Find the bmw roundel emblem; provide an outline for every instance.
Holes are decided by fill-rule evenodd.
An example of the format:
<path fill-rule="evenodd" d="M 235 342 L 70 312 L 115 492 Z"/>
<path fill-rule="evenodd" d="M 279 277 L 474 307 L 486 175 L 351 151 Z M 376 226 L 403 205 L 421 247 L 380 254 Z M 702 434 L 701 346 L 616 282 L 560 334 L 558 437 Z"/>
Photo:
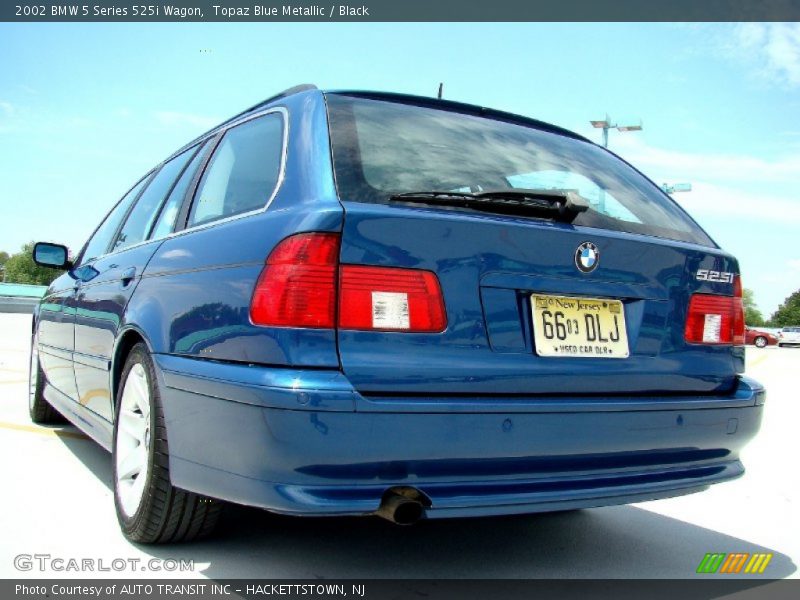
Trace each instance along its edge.
<path fill-rule="evenodd" d="M 598 265 L 600 257 L 600 253 L 599 250 L 595 244 L 591 242 L 583 242 L 577 249 L 575 253 L 575 263 L 577 268 L 584 273 L 589 273 L 596 269 Z"/>

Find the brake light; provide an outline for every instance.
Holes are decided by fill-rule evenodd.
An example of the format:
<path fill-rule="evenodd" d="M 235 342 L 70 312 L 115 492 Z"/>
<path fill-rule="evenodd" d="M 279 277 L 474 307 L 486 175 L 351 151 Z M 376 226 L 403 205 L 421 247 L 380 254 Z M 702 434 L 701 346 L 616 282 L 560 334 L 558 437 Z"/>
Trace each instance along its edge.
<path fill-rule="evenodd" d="M 416 332 L 442 332 L 446 326 L 446 316 L 441 289 L 435 273 L 425 270 L 338 264 L 340 235 L 332 233 L 304 233 L 288 237 L 278 244 L 270 254 L 256 284 L 250 307 L 250 320 L 257 325 L 278 327 L 333 328 L 337 325 L 337 303 L 339 307 L 337 326 L 344 329 Z"/>
<path fill-rule="evenodd" d="M 745 334 L 745 329 L 741 281 L 739 276 L 734 276 L 734 296 L 725 296 L 706 294 L 693 294 L 690 300 L 685 329 L 685 340 L 690 343 L 709 344 L 727 344 L 740 345 L 744 344 Z"/>
<path fill-rule="evenodd" d="M 340 294 L 338 326 L 343 329 L 403 331 L 408 332 L 442 332 L 446 327 L 446 316 L 442 294 L 438 280 L 433 272 L 423 270 L 353 265 L 342 265 L 340 269 Z"/>
<path fill-rule="evenodd" d="M 745 327 L 746 329 L 743 301 L 743 289 L 740 275 L 734 275 L 734 313 L 733 336 L 733 345 L 745 345 Z"/>
<path fill-rule="evenodd" d="M 303 233 L 286 238 L 276 246 L 269 256 L 257 282 L 250 306 L 250 318 L 254 324 L 268 326 L 289 327 L 334 328 L 336 305 L 336 283 L 340 236 L 333 233 Z"/>

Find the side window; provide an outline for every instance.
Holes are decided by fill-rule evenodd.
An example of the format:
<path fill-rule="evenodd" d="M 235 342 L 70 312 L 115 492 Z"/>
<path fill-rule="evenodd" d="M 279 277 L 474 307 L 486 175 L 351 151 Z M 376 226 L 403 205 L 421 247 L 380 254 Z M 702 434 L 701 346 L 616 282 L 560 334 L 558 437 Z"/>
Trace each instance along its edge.
<path fill-rule="evenodd" d="M 174 230 L 175 222 L 185 196 L 194 176 L 202 162 L 208 142 L 200 148 L 188 166 L 183 172 L 175 185 L 161 210 L 152 233 L 149 239 L 158 239 L 169 234 Z"/>
<path fill-rule="evenodd" d="M 188 222 L 188 227 L 263 208 L 274 191 L 279 179 L 283 149 L 283 119 L 280 113 L 270 113 L 230 129 L 224 136 L 215 151 L 197 189 Z"/>
<path fill-rule="evenodd" d="M 144 178 L 125 195 L 111 211 L 90 239 L 85 248 L 80 259 L 80 265 L 84 264 L 106 253 L 112 239 L 129 208 L 149 178 L 149 176 Z"/>
<path fill-rule="evenodd" d="M 179 174 L 193 155 L 194 149 L 184 152 L 163 165 L 147 186 L 128 216 L 127 220 L 116 238 L 112 251 L 118 251 L 145 240 L 156 217 L 158 210 Z"/>

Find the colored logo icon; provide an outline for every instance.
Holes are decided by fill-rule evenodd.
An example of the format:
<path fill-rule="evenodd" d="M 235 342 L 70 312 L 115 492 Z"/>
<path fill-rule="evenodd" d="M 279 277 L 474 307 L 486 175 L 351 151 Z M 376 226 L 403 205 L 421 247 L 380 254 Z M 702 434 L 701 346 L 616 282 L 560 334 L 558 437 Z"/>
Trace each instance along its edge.
<path fill-rule="evenodd" d="M 707 553 L 702 560 L 697 568 L 696 572 L 702 574 L 762 574 L 773 557 L 773 553 Z"/>

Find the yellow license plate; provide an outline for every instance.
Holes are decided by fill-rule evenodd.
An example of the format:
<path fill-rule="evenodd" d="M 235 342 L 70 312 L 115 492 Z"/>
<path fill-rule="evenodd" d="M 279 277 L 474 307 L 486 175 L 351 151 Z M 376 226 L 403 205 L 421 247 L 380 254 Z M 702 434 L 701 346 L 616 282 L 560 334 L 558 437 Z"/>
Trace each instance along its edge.
<path fill-rule="evenodd" d="M 535 350 L 538 356 L 557 357 L 625 358 L 629 356 L 629 348 L 625 323 L 624 305 L 618 300 L 532 294 L 531 299 Z"/>

